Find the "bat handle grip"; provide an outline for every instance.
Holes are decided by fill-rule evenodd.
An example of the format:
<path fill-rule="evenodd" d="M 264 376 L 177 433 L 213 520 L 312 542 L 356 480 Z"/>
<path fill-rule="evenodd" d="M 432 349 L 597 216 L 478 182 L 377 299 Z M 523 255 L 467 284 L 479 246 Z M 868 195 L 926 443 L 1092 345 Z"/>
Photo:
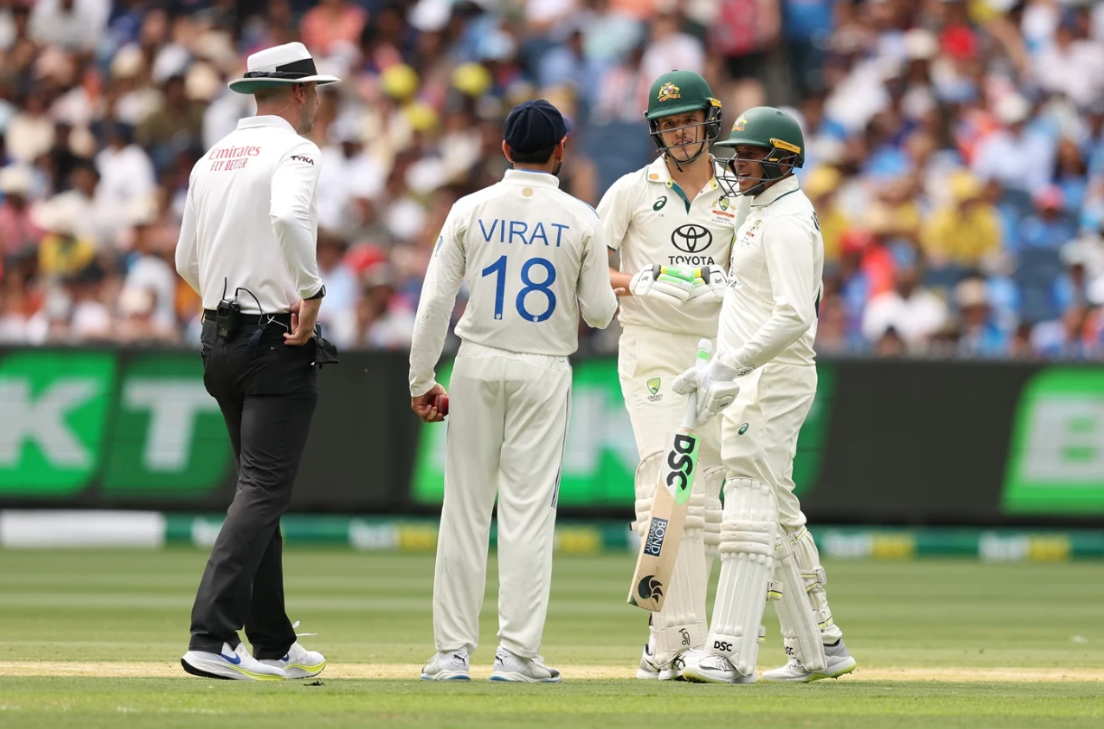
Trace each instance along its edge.
<path fill-rule="evenodd" d="M 696 427 L 697 418 L 698 392 L 695 390 L 688 394 L 683 427 L 692 429 Z M 698 350 L 695 363 L 695 368 L 700 371 L 704 369 L 708 363 L 712 347 L 711 342 L 707 339 L 702 338 L 698 344 Z"/>

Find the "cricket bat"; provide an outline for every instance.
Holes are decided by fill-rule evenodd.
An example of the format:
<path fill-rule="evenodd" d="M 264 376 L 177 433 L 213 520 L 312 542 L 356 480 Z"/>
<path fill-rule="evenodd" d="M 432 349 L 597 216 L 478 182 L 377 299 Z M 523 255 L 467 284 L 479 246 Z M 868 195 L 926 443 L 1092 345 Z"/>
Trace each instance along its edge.
<path fill-rule="evenodd" d="M 685 517 L 696 473 L 699 450 L 699 439 L 696 433 L 697 391 L 688 395 L 683 424 L 672 435 L 661 467 L 660 474 L 648 519 L 628 597 L 628 603 L 652 612 L 661 611 L 672 575 L 678 550 L 682 540 Z M 699 342 L 696 367 L 703 368 L 708 361 L 711 349 L 710 341 L 702 338 Z"/>

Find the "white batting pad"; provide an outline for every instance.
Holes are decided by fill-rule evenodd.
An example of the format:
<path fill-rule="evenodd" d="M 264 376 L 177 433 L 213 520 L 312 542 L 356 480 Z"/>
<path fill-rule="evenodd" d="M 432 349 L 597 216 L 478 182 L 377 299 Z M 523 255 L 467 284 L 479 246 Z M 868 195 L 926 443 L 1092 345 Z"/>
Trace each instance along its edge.
<path fill-rule="evenodd" d="M 729 481 L 724 508 L 720 547 L 722 565 L 711 630 L 705 648 L 711 653 L 726 656 L 743 676 L 753 676 L 757 660 L 761 623 L 775 563 L 775 547 L 778 537 L 778 509 L 773 493 L 767 485 L 752 479 L 742 478 Z"/>
<path fill-rule="evenodd" d="M 708 582 L 716 555 L 719 548 L 722 517 L 722 506 L 719 496 L 720 490 L 724 482 L 724 468 L 719 466 L 700 472 L 699 477 L 704 487 L 704 536 L 706 571 L 706 578 Z"/>
<path fill-rule="evenodd" d="M 661 611 L 653 614 L 651 625 L 652 635 L 655 640 L 655 661 L 661 665 L 675 658 L 678 653 L 684 650 L 703 647 L 707 628 L 706 615 L 706 594 L 707 590 L 704 555 L 701 496 L 695 493 L 691 498 L 683 533 L 668 591 Z"/>
<path fill-rule="evenodd" d="M 806 590 L 817 612 L 818 624 L 824 645 L 832 644 L 843 637 L 842 631 L 835 623 L 828 602 L 826 590 L 827 583 L 825 569 L 820 565 L 819 554 L 814 539 L 808 529 L 803 526 L 788 534 L 798 567 L 801 571 Z"/>
<path fill-rule="evenodd" d="M 783 585 L 781 597 L 777 604 L 777 611 L 787 653 L 796 658 L 808 672 L 823 671 L 827 665 L 819 624 L 818 613 L 808 595 L 804 578 L 795 558 L 792 545 L 788 536 L 783 534 L 778 543 L 778 556 L 775 576 Z"/>

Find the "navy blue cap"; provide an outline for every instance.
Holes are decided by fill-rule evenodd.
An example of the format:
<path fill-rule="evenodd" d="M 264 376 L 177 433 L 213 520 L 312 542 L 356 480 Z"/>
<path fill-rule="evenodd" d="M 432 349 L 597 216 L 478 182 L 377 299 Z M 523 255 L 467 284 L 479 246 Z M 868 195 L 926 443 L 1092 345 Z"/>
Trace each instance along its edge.
<path fill-rule="evenodd" d="M 557 109 L 545 99 L 525 101 L 513 108 L 504 122 L 504 140 L 511 149 L 523 153 L 529 153 L 553 147 L 559 143 L 572 128 Z"/>

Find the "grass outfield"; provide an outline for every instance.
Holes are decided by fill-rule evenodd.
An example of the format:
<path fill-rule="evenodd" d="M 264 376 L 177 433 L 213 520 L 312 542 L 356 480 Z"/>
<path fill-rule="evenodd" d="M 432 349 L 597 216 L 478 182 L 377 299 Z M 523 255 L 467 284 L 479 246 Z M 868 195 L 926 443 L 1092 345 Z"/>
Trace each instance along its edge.
<path fill-rule="evenodd" d="M 286 552 L 288 606 L 301 631 L 318 633 L 303 642 L 324 652 L 330 662 L 318 687 L 304 680 L 273 685 L 203 680 L 184 675 L 177 660 L 186 648 L 189 608 L 208 554 L 191 548 L 149 552 L 0 551 L 0 727 L 222 727 L 279 723 L 313 727 L 452 726 L 614 727 L 746 719 L 774 726 L 848 727 L 1103 727 L 1104 721 L 1104 587 L 1100 563 L 986 564 L 962 561 L 843 562 L 827 563 L 833 610 L 861 667 L 851 677 L 804 686 L 709 686 L 631 681 L 646 632 L 646 614 L 623 603 L 632 556 L 557 557 L 543 655 L 566 676 L 562 685 L 438 684 L 417 681 L 418 669 L 432 651 L 430 608 L 433 558 L 293 548 Z M 483 643 L 474 655 L 473 673 L 485 678 L 494 655 L 496 598 L 493 576 L 482 619 Z M 783 662 L 774 615 L 767 614 L 768 639 L 761 652 L 760 669 Z"/>

